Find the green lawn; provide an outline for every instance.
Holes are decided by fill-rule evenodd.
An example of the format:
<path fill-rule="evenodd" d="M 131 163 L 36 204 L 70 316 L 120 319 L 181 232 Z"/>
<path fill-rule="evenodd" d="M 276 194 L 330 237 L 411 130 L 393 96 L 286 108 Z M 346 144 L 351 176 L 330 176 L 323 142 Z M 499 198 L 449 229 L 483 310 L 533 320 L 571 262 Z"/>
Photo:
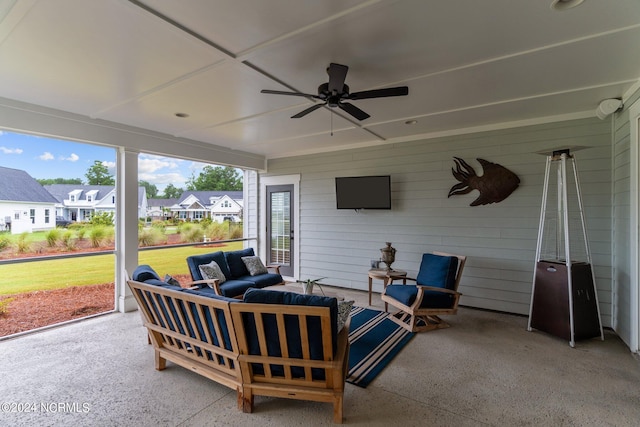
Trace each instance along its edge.
<path fill-rule="evenodd" d="M 115 268 L 115 256 L 111 254 L 95 256 L 0 265 L 0 277 L 2 278 L 0 286 L 0 295 L 15 294 L 39 290 L 45 290 L 104 283 L 114 282 Z M 139 252 L 139 264 L 149 264 L 162 276 L 168 273 L 174 275 L 189 273 L 186 261 L 187 256 L 212 252 L 220 250 L 226 251 L 240 249 L 244 246 L 242 242 L 232 242 L 220 247 L 182 247 L 143 251 Z"/>

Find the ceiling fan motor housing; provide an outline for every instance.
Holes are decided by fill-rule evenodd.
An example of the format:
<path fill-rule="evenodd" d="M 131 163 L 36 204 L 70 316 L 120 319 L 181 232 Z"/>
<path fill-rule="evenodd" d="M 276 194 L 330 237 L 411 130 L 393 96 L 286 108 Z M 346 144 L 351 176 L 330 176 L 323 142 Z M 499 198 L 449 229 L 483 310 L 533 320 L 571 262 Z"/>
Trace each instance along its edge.
<path fill-rule="evenodd" d="M 337 107 L 339 102 L 343 99 L 349 97 L 349 87 L 347 84 L 343 84 L 342 92 L 333 94 L 329 91 L 328 87 L 329 83 L 322 83 L 318 88 L 318 97 L 321 99 L 326 100 L 329 107 Z"/>

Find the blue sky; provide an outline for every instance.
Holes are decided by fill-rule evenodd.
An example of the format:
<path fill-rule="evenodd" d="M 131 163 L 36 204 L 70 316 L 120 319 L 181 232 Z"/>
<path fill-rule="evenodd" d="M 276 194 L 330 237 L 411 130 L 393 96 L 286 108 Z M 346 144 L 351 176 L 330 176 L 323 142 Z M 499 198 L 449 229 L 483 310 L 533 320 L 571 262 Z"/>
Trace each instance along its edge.
<path fill-rule="evenodd" d="M 0 166 L 24 170 L 36 179 L 51 178 L 79 178 L 86 182 L 85 172 L 98 159 L 109 168 L 110 172 L 114 175 L 116 158 L 115 149 L 93 145 L 9 132 L 0 130 Z M 184 190 L 187 181 L 193 173 L 197 177 L 205 163 L 196 162 L 145 154 L 139 154 L 139 180 L 144 180 L 156 185 L 161 193 L 168 182 Z"/>

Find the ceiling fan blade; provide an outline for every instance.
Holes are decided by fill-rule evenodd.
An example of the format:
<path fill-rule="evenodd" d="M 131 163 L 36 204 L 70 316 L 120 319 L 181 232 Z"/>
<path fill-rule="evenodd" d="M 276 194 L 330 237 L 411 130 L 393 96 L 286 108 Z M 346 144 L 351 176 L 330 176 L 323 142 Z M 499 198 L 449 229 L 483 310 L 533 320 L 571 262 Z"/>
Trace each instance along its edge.
<path fill-rule="evenodd" d="M 338 103 L 338 107 L 345 111 L 357 119 L 362 121 L 370 117 L 371 116 L 359 108 L 352 104 L 343 102 Z"/>
<path fill-rule="evenodd" d="M 328 89 L 331 94 L 341 94 L 343 90 L 344 84 L 348 70 L 348 66 L 343 65 L 334 63 L 331 63 L 327 71 L 329 76 Z"/>
<path fill-rule="evenodd" d="M 273 90 L 261 90 L 261 93 L 269 94 L 286 95 L 296 96 L 309 97 L 313 98 L 320 99 L 318 95 L 306 94 L 298 92 L 289 92 Z"/>
<path fill-rule="evenodd" d="M 323 103 L 318 103 L 300 112 L 293 116 L 290 117 L 293 118 L 301 118 L 314 111 L 318 109 L 324 105 Z"/>
<path fill-rule="evenodd" d="M 386 97 L 403 96 L 408 95 L 408 86 L 402 86 L 400 87 L 377 89 L 352 93 L 346 98 L 348 99 L 355 100 Z"/>

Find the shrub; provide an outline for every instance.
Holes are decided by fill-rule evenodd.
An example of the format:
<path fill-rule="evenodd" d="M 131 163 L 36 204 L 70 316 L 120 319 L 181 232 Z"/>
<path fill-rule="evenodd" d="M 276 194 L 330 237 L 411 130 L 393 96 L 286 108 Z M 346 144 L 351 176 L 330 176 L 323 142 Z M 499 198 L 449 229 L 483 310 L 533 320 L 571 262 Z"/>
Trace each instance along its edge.
<path fill-rule="evenodd" d="M 153 246 L 158 244 L 164 239 L 164 234 L 161 229 L 156 228 L 152 227 L 150 228 L 146 228 L 140 231 L 138 235 L 139 246 Z"/>
<path fill-rule="evenodd" d="M 61 232 L 59 228 L 55 228 L 53 229 L 48 231 L 45 236 L 47 243 L 49 247 L 55 247 L 57 243 L 61 236 Z"/>
<path fill-rule="evenodd" d="M 83 240 L 87 231 L 86 227 L 82 226 L 84 227 L 78 228 L 77 233 L 77 239 L 79 240 Z"/>
<path fill-rule="evenodd" d="M 210 240 L 223 240 L 227 239 L 228 233 L 228 228 L 225 223 L 220 223 L 214 222 L 209 225 L 206 230 L 206 235 L 212 239 Z"/>
<path fill-rule="evenodd" d="M 76 244 L 73 238 L 73 232 L 69 230 L 66 230 L 61 237 L 62 242 L 68 251 L 72 251 L 76 249 Z"/>
<path fill-rule="evenodd" d="M 94 248 L 100 247 L 105 240 L 108 236 L 108 228 L 102 225 L 98 225 L 91 228 L 89 232 L 89 237 Z"/>
<path fill-rule="evenodd" d="M 243 229 L 242 225 L 232 225 L 231 228 L 230 233 L 228 238 L 231 239 L 239 239 L 243 237 Z"/>
<path fill-rule="evenodd" d="M 151 222 L 151 227 L 155 229 L 158 229 L 164 232 L 166 229 L 166 225 L 164 221 L 160 220 L 155 220 Z"/>
<path fill-rule="evenodd" d="M 0 315 L 3 315 L 8 313 L 9 312 L 8 308 L 9 304 L 16 298 L 7 298 L 0 301 Z"/>
<path fill-rule="evenodd" d="M 182 235 L 184 240 L 191 243 L 203 241 L 204 233 L 203 229 L 199 225 L 191 224 L 187 230 L 183 229 Z"/>
<path fill-rule="evenodd" d="M 25 232 L 21 234 L 20 234 L 16 242 L 16 246 L 18 254 L 19 253 L 24 253 L 29 251 L 31 244 L 31 243 L 26 240 L 28 236 L 29 232 Z"/>
<path fill-rule="evenodd" d="M 188 234 L 190 231 L 194 226 L 195 225 L 189 222 L 182 222 L 178 224 L 177 229 L 177 234 Z"/>
<path fill-rule="evenodd" d="M 110 226 L 114 224 L 113 217 L 114 219 L 114 213 L 112 212 L 101 211 L 103 212 L 98 212 L 93 214 L 89 223 L 95 226 Z"/>
<path fill-rule="evenodd" d="M 9 236 L 4 235 L 0 235 L 0 250 L 2 250 L 8 248 L 11 244 L 11 240 L 9 237 Z"/>

